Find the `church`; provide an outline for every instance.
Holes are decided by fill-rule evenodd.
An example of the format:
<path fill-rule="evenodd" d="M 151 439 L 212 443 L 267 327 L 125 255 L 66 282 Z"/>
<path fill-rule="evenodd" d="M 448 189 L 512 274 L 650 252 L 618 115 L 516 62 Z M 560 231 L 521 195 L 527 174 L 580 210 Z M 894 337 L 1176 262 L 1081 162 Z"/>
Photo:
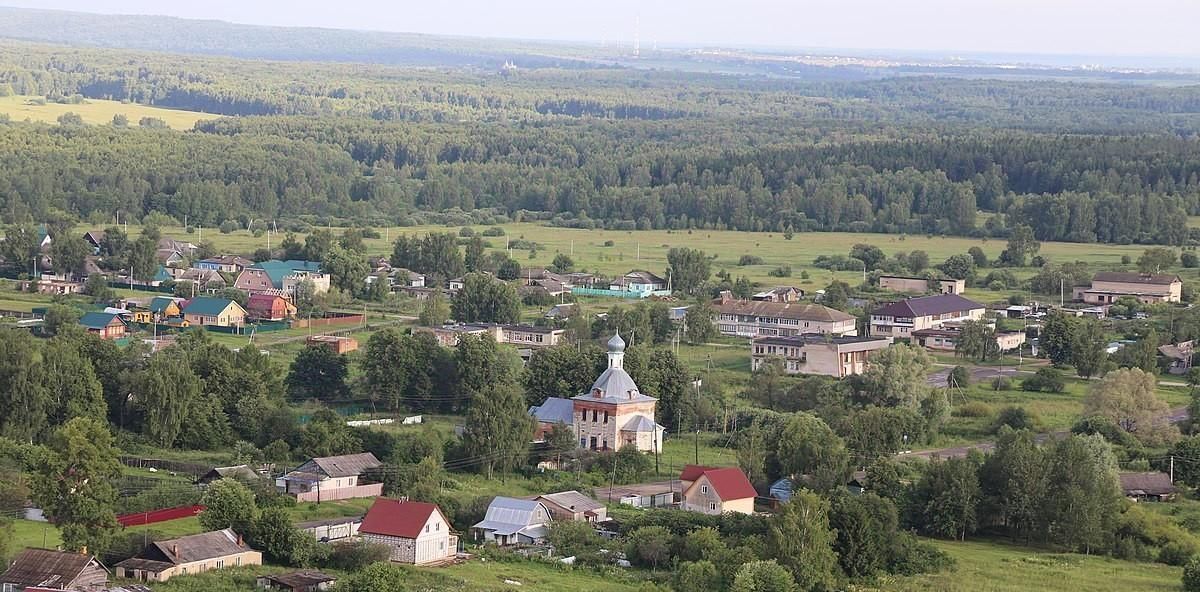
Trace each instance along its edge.
<path fill-rule="evenodd" d="M 631 446 L 642 452 L 657 452 L 661 450 L 664 428 L 655 421 L 657 399 L 641 393 L 633 378 L 623 369 L 625 342 L 617 333 L 608 342 L 608 367 L 597 379 L 588 391 L 570 399 L 550 398 L 541 405 L 530 408 L 530 412 L 538 421 L 537 437 L 540 441 L 555 424 L 564 424 L 571 427 L 581 448 L 600 451 L 615 450 Z"/>

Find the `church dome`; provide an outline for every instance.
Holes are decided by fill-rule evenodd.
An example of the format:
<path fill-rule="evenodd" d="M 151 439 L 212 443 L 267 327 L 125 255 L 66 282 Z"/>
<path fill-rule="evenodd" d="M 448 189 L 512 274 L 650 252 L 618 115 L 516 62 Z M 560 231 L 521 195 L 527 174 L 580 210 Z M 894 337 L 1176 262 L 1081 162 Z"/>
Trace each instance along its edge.
<path fill-rule="evenodd" d="M 617 331 L 607 344 L 609 352 L 622 352 L 625 350 L 626 344 L 619 334 Z"/>

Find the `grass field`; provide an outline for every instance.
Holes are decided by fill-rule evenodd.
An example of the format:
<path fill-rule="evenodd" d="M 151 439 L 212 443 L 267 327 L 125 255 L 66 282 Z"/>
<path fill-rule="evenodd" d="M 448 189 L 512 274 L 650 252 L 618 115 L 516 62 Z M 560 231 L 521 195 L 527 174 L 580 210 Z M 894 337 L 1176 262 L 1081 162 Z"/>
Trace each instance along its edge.
<path fill-rule="evenodd" d="M 169 127 L 179 130 L 190 130 L 199 121 L 214 119 L 220 116 L 194 112 L 154 107 L 135 103 L 90 99 L 81 104 L 61 104 L 48 102 L 42 106 L 30 101 L 41 97 L 17 96 L 0 97 L 0 114 L 6 114 L 14 121 L 30 120 L 36 122 L 57 123 L 58 117 L 68 112 L 80 115 L 85 123 L 98 125 L 111 124 L 115 114 L 124 114 L 128 119 L 131 126 L 137 126 L 139 120 L 145 117 L 157 118 L 166 122 Z"/>
<path fill-rule="evenodd" d="M 937 574 L 887 579 L 877 586 L 857 589 L 896 592 L 1023 592 L 1035 590 L 1046 592 L 1148 592 L 1180 589 L 1181 568 L 1152 563 L 1137 563 L 1102 557 L 1046 552 L 1002 543 L 981 541 L 961 542 L 934 541 L 936 545 L 952 556 L 958 563 L 952 570 Z"/>
<path fill-rule="evenodd" d="M 923 250 L 929 253 L 931 264 L 939 263 L 951 255 L 965 253 L 971 246 L 980 246 L 990 259 L 996 259 L 1005 247 L 1004 241 L 953 237 L 851 233 L 801 233 L 786 241 L 781 233 L 696 230 L 690 231 L 619 231 L 558 228 L 531 223 L 502 224 L 510 240 L 521 238 L 540 244 L 536 256 L 530 260 L 527 252 L 514 251 L 513 256 L 524 265 L 547 266 L 559 252 L 569 254 L 579 268 L 611 275 L 639 268 L 665 274 L 667 252 L 672 246 L 697 248 L 717 257 L 713 262 L 713 274 L 723 268 L 734 276 L 743 275 L 763 285 L 796 285 L 810 292 L 822 288 L 834 277 L 856 285 L 861 282 L 862 272 L 832 272 L 814 267 L 811 262 L 819 255 L 847 254 L 854 244 L 863 243 L 878 245 L 888 256 L 902 251 Z M 1053 262 L 1085 261 L 1095 266 L 1120 269 L 1122 256 L 1137 258 L 1146 247 L 1142 245 L 1109 245 L 1043 242 L 1039 253 Z M 180 227 L 163 227 L 163 235 L 178 239 L 211 240 L 219 251 L 248 254 L 267 245 L 267 235 L 256 237 L 244 229 L 224 235 L 212 228 L 188 234 Z M 364 240 L 369 255 L 391 254 L 391 241 L 401 234 L 420 235 L 430 232 L 457 232 L 458 227 L 424 226 L 380 228 L 381 238 Z M 970 289 L 966 295 L 984 300 L 999 300 L 1009 293 Z M 763 258 L 761 265 L 737 266 L 740 255 L 755 255 Z M 506 237 L 484 237 L 494 251 L 505 249 Z M 782 265 L 792 266 L 792 277 L 772 277 L 769 272 Z M 1017 277 L 1027 277 L 1035 272 L 1033 268 L 1016 269 Z M 276 247 L 283 238 L 282 234 L 271 233 L 271 244 Z M 1198 277 L 1196 270 L 1186 270 L 1185 279 Z M 79 230 L 102 229 L 104 225 L 89 225 Z M 136 225 L 129 225 L 131 235 L 141 231 Z M 475 226 L 475 232 L 481 232 L 487 227 Z M 802 271 L 809 274 L 808 280 L 801 277 Z M 613 247 L 603 246 L 611 239 Z"/>
<path fill-rule="evenodd" d="M 567 567 L 531 561 L 509 562 L 475 560 L 445 568 L 425 568 L 463 580 L 469 590 L 524 590 L 540 592 L 560 592 L 568 590 L 583 592 L 631 592 L 639 589 L 639 585 L 619 578 L 609 577 L 588 569 Z M 505 580 L 519 582 L 519 585 L 507 584 Z"/>

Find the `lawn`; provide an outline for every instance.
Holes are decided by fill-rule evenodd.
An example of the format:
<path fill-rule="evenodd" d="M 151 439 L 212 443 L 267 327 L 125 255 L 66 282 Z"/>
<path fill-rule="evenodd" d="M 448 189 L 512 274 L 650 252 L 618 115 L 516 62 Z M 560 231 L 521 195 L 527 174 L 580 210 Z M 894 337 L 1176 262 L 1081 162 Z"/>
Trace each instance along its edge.
<path fill-rule="evenodd" d="M 935 541 L 936 545 L 956 559 L 956 567 L 943 573 L 910 577 L 888 578 L 876 587 L 863 587 L 858 590 L 897 592 L 1023 592 L 1034 590 L 1049 592 L 1071 592 L 1085 590 L 1091 592 L 1127 592 L 1179 590 L 1182 569 L 1154 563 L 1136 563 L 1103 557 L 1056 553 L 988 541 L 957 542 Z"/>
<path fill-rule="evenodd" d="M 191 130 L 198 121 L 215 119 L 220 116 L 188 111 L 162 108 L 133 103 L 93 99 L 87 99 L 83 104 L 61 104 L 49 102 L 41 106 L 31 102 L 42 97 L 16 96 L 0 97 L 0 114 L 6 114 L 14 121 L 30 120 L 36 122 L 57 123 L 58 117 L 68 112 L 80 115 L 85 123 L 101 125 L 110 124 L 115 114 L 123 114 L 128 118 L 130 126 L 137 126 L 140 119 L 146 117 L 162 119 L 169 127 L 179 130 Z"/>
<path fill-rule="evenodd" d="M 965 416 L 956 411 L 947 419 L 937 440 L 932 446 L 922 446 L 922 448 L 956 446 L 991 439 L 990 429 L 998 411 L 1008 406 L 1019 406 L 1034 414 L 1037 418 L 1039 431 L 1058 431 L 1067 430 L 1079 420 L 1083 412 L 1084 400 L 1090 387 L 1097 382 L 1074 377 L 1066 371 L 1066 389 L 1062 393 L 1028 392 L 1020 390 L 1020 380 L 1027 378 L 1032 374 L 1022 374 L 1017 378 L 1010 380 L 1011 388 L 996 391 L 989 381 L 975 383 L 964 389 L 951 392 L 952 409 L 964 411 L 977 406 L 965 407 L 969 403 L 985 403 L 990 409 L 990 414 L 984 417 Z M 1186 405 L 1190 399 L 1186 387 L 1158 386 L 1157 395 L 1172 408 Z"/>
<path fill-rule="evenodd" d="M 436 572 L 462 579 L 470 590 L 497 590 L 506 589 L 539 592 L 560 592 L 568 590 L 578 592 L 610 592 L 635 591 L 640 588 L 633 577 L 617 577 L 583 568 L 575 568 L 532 561 L 495 561 L 473 560 L 465 563 L 444 568 L 431 568 Z M 520 584 L 506 584 L 507 579 Z"/>
<path fill-rule="evenodd" d="M 995 259 L 1005 247 L 1005 241 L 951 237 L 857 233 L 801 233 L 788 240 L 780 233 L 705 230 L 679 231 L 659 230 L 643 231 L 588 230 L 551 227 L 532 223 L 502 224 L 509 238 L 535 241 L 540 246 L 532 260 L 525 252 L 514 251 L 513 256 L 524 265 L 548 266 L 557 253 L 565 253 L 572 257 L 577 267 L 612 275 L 639 268 L 665 274 L 667 252 L 672 246 L 697 248 L 717 257 L 713 262 L 713 273 L 723 268 L 735 276 L 742 275 L 763 285 L 795 285 L 811 292 L 823 288 L 833 277 L 857 285 L 863 279 L 860 272 L 832 272 L 814 267 L 811 262 L 819 255 L 846 254 L 855 243 L 875 244 L 890 256 L 899 251 L 925 250 L 935 265 L 953 254 L 964 254 L 972 246 L 980 246 L 990 259 Z M 1039 254 L 1055 262 L 1082 260 L 1096 266 L 1120 268 L 1122 255 L 1137 259 L 1145 246 L 1044 242 Z M 182 227 L 163 227 L 163 236 L 194 241 L 211 239 L 220 251 L 248 254 L 267 245 L 267 234 L 257 237 L 243 229 L 225 235 L 210 227 L 187 235 Z M 418 235 L 430 232 L 458 232 L 458 227 L 425 226 L 378 228 L 381 238 L 364 240 L 369 255 L 391 254 L 391 241 L 401 234 Z M 968 289 L 967 296 L 987 300 L 999 300 L 1010 293 Z M 483 237 L 493 250 L 504 250 L 507 237 Z M 746 254 L 762 257 L 762 264 L 737 266 L 739 257 Z M 783 265 L 792 266 L 792 277 L 771 277 L 770 272 Z M 270 233 L 271 246 L 277 246 L 282 239 L 282 233 Z M 1033 268 L 1016 270 L 1017 277 L 1027 277 L 1034 272 Z M 141 229 L 132 223 L 128 230 L 136 235 Z M 79 230 L 103 229 L 104 225 L 93 225 Z M 476 233 L 482 232 L 486 226 L 474 226 Z M 810 274 L 808 279 L 801 278 L 802 272 Z"/>
<path fill-rule="evenodd" d="M 30 520 L 12 520 L 12 535 L 9 540 L 9 548 L 14 551 L 30 547 L 55 549 L 61 542 L 61 537 L 57 528 L 46 522 L 28 521 Z"/>

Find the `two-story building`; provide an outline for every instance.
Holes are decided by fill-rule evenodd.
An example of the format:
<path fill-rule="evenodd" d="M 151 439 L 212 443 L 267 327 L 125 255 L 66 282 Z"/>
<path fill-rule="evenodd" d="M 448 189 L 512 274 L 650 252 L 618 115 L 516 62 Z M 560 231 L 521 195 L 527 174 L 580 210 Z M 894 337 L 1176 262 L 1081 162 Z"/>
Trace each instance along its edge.
<path fill-rule="evenodd" d="M 754 503 L 757 493 L 744 472 L 739 467 L 709 467 L 693 465 L 686 465 L 680 476 L 680 480 L 683 492 L 681 508 L 685 510 L 713 515 L 719 515 L 730 512 L 735 513 L 750 514 L 754 513 Z"/>
<path fill-rule="evenodd" d="M 378 467 L 382 464 L 371 452 L 356 454 L 313 458 L 276 480 L 276 485 L 283 493 L 295 496 L 298 501 L 328 501 L 368 497 L 377 497 L 382 495 L 382 483 L 363 483 L 362 476 L 370 469 Z"/>
<path fill-rule="evenodd" d="M 403 499 L 376 498 L 357 531 L 364 541 L 386 546 L 389 550 L 389 559 L 394 562 L 416 565 L 424 565 L 448 560 L 456 556 L 459 537 L 453 532 L 450 522 L 437 505 Z"/>
<path fill-rule="evenodd" d="M 883 306 L 872 311 L 869 328 L 869 335 L 877 337 L 891 337 L 895 339 L 912 339 L 915 331 L 940 328 L 946 323 L 981 319 L 986 311 L 983 305 L 956 294 L 940 294 L 936 295 L 912 298 Z"/>
<path fill-rule="evenodd" d="M 950 278 L 929 278 L 906 276 L 884 275 L 879 277 L 879 285 L 881 289 L 897 292 L 918 293 L 937 292 L 943 294 L 961 294 L 966 290 L 965 280 Z"/>
<path fill-rule="evenodd" d="M 625 343 L 618 333 L 608 341 L 608 367 L 595 382 L 589 391 L 571 399 L 549 398 L 540 405 L 530 407 L 529 412 L 537 421 L 536 440 L 542 440 L 555 425 L 562 424 L 571 428 L 579 442 L 579 447 L 592 450 L 616 450 L 630 445 L 642 452 L 661 451 L 664 428 L 655 421 L 657 399 L 643 394 L 623 367 Z"/>
<path fill-rule="evenodd" d="M 725 293 L 713 301 L 715 316 L 714 321 L 720 334 L 744 337 L 777 336 L 792 336 L 811 333 L 857 336 L 856 318 L 844 312 L 815 303 L 758 301 L 734 299 L 730 294 Z"/>
<path fill-rule="evenodd" d="M 194 265 L 195 268 L 215 271 L 232 274 L 239 274 L 246 268 L 254 265 L 254 261 L 235 255 L 222 255 L 201 260 Z"/>
<path fill-rule="evenodd" d="M 785 337 L 760 337 L 751 342 L 752 368 L 756 370 L 771 357 L 779 357 L 783 362 L 784 370 L 790 374 L 815 374 L 840 378 L 865 373 L 871 355 L 891 345 L 892 337 L 866 337 L 805 334 Z"/>
<path fill-rule="evenodd" d="M 262 293 L 249 296 L 247 300 L 246 311 L 251 318 L 268 321 L 281 321 L 295 316 L 297 309 L 289 300 L 279 295 Z"/>
<path fill-rule="evenodd" d="M 250 267 L 244 268 L 235 281 L 234 287 L 251 295 L 261 293 L 276 294 L 292 298 L 298 285 L 304 282 L 311 282 L 315 294 L 327 292 L 331 287 L 329 274 L 320 273 L 320 262 L 297 260 L 270 260 L 257 263 Z"/>
<path fill-rule="evenodd" d="M 573 398 L 572 420 L 579 446 L 591 450 L 617 450 L 629 445 L 642 452 L 662 451 L 662 439 L 665 429 L 655 421 L 657 399 L 643 394 L 632 378 L 623 368 L 623 360 L 626 344 L 619 334 L 615 334 L 608 342 L 608 367 L 596 380 L 589 391 Z"/>
<path fill-rule="evenodd" d="M 437 327 L 418 327 L 413 329 L 414 332 L 427 332 L 433 334 L 441 346 L 448 347 L 457 347 L 461 335 L 490 335 L 498 343 L 509 344 L 519 348 L 528 348 L 551 347 L 559 344 L 566 333 L 566 329 L 522 324 L 507 324 L 479 323 L 477 324 L 456 324 Z"/>
<path fill-rule="evenodd" d="M 1170 274 L 1128 273 L 1122 272 L 1101 272 L 1094 275 L 1090 286 L 1077 286 L 1073 288 L 1073 298 L 1095 306 L 1111 304 L 1123 297 L 1132 297 L 1144 303 L 1176 303 L 1181 301 L 1182 293 L 1182 282 L 1178 275 Z"/>

